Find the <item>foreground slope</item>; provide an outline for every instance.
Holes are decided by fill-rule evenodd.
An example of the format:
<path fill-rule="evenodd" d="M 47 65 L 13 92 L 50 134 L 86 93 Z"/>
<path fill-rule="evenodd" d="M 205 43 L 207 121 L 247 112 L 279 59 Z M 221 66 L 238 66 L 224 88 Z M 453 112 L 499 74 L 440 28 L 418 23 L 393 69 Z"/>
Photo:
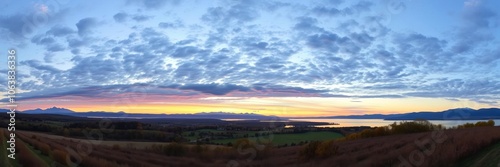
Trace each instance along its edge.
<path fill-rule="evenodd" d="M 490 147 L 500 142 L 500 127 L 479 127 L 475 128 L 458 129 L 377 137 L 346 141 L 335 141 L 337 147 L 333 156 L 303 160 L 299 154 L 304 146 L 298 146 L 278 148 L 267 145 L 249 144 L 244 144 L 240 147 L 223 147 L 211 148 L 193 145 L 187 147 L 176 144 L 169 146 L 156 143 L 145 147 L 135 147 L 111 146 L 105 142 L 99 143 L 92 141 L 78 140 L 64 137 L 56 138 L 29 132 L 19 132 L 20 139 L 27 144 L 40 151 L 36 151 L 51 157 L 64 156 L 69 153 L 61 152 L 68 148 L 78 150 L 81 144 L 95 143 L 89 151 L 84 149 L 79 153 L 86 153 L 82 160 L 81 166 L 98 166 L 102 164 L 109 166 L 136 166 L 140 164 L 147 166 L 222 166 L 238 164 L 238 166 L 297 166 L 301 167 L 312 166 L 332 166 L 336 167 L 353 166 L 449 166 L 456 165 L 466 158 L 476 155 L 484 148 Z M 493 151 L 493 153 L 484 155 L 485 157 L 496 156 L 498 152 Z M 481 165 L 486 161 L 475 162 Z"/>

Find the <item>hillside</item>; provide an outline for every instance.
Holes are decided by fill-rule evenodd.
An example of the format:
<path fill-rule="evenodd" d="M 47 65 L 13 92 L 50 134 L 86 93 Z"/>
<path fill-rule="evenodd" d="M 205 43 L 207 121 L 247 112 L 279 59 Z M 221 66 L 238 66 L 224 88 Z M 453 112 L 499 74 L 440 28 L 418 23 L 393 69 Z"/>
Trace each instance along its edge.
<path fill-rule="evenodd" d="M 181 166 L 226 166 L 229 162 L 238 164 L 242 166 L 286 166 L 307 167 L 311 166 L 324 167 L 377 166 L 411 166 L 416 164 L 422 166 L 450 166 L 459 162 L 467 157 L 472 157 L 480 151 L 500 141 L 500 127 L 480 127 L 472 128 L 387 136 L 336 142 L 335 155 L 327 157 L 308 160 L 301 160 L 299 153 L 305 146 L 296 146 L 280 148 L 266 146 L 249 154 L 248 150 L 256 149 L 251 145 L 243 145 L 243 150 L 248 152 L 239 152 L 233 147 L 223 147 L 212 149 L 207 149 L 203 147 L 189 147 L 176 144 L 152 145 L 131 151 L 118 145 L 108 146 L 105 142 L 92 145 L 94 150 L 89 156 L 84 157 L 83 163 L 86 167 L 96 163 L 105 164 L 117 164 L 133 166 L 139 164 L 146 164 L 150 166 L 162 166 L 166 165 Z M 75 139 L 50 137 L 36 133 L 26 132 L 20 132 L 20 138 L 28 148 L 33 149 L 32 154 L 27 156 L 34 158 L 44 158 L 58 150 L 73 149 L 80 143 L 93 143 Z M 169 149 L 176 149 L 175 155 Z M 410 156 L 418 156 L 422 158 L 416 159 Z M 334 148 L 326 146 L 327 150 Z M 485 154 L 494 156 L 497 152 L 493 154 Z M 123 157 L 136 157 L 129 159 Z M 183 156 L 176 154 L 181 152 Z"/>

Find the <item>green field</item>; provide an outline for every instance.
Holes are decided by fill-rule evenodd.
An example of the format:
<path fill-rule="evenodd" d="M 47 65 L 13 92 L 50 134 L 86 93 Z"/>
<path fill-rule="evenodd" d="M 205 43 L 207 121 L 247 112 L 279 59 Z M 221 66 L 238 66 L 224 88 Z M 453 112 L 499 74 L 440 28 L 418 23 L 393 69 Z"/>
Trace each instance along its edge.
<path fill-rule="evenodd" d="M 260 138 L 253 137 L 249 137 L 248 139 L 254 141 L 260 140 L 260 142 L 265 142 L 270 141 L 275 145 L 282 145 L 287 144 L 289 145 L 293 143 L 297 144 L 302 141 L 322 141 L 331 139 L 335 139 L 343 137 L 343 135 L 335 132 L 307 132 L 305 133 L 281 134 L 276 134 L 268 136 L 264 136 Z M 237 139 L 224 139 L 220 140 L 213 140 L 214 143 L 219 143 L 226 144 L 230 142 L 234 144 Z"/>
<path fill-rule="evenodd" d="M 193 140 L 197 139 L 198 136 L 200 132 L 209 132 L 216 133 L 225 132 L 223 131 L 212 129 L 199 129 L 201 130 L 191 131 L 184 132 L 183 131 L 182 136 L 185 138 L 189 140 Z M 196 134 L 193 136 L 188 135 L 190 134 L 192 133 Z"/>
<path fill-rule="evenodd" d="M 249 136 L 255 136 L 256 133 L 260 133 L 256 131 L 227 131 L 223 130 L 207 129 L 200 129 L 200 130 L 184 132 L 182 134 L 183 137 L 189 140 L 193 140 L 197 139 L 199 134 L 202 132 L 210 132 L 215 134 L 220 133 L 224 133 L 229 132 L 234 133 L 234 137 L 237 138 L 243 138 L 245 134 Z M 192 133 L 196 134 L 194 136 L 190 136 L 191 132 Z"/>
<path fill-rule="evenodd" d="M 482 150 L 478 153 L 477 154 L 457 163 L 456 167 L 500 167 L 500 143 L 498 143 L 493 146 L 486 148 Z"/>

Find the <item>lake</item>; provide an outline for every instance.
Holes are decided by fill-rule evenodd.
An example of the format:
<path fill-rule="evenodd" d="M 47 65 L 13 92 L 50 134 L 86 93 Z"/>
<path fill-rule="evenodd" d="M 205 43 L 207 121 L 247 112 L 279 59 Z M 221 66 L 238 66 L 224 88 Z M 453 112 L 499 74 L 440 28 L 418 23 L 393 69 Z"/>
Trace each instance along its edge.
<path fill-rule="evenodd" d="M 301 121 L 316 122 L 320 122 L 337 123 L 340 125 L 320 125 L 315 127 L 342 127 L 363 126 L 372 126 L 370 127 L 386 126 L 395 122 L 402 122 L 398 120 L 393 120 L 373 119 L 290 119 L 290 121 Z M 428 121 L 434 124 L 440 124 L 446 127 L 451 127 L 461 125 L 467 123 L 475 123 L 481 121 L 489 121 L 487 120 L 432 120 Z M 495 123 L 495 126 L 500 126 L 500 119 L 494 119 Z"/>

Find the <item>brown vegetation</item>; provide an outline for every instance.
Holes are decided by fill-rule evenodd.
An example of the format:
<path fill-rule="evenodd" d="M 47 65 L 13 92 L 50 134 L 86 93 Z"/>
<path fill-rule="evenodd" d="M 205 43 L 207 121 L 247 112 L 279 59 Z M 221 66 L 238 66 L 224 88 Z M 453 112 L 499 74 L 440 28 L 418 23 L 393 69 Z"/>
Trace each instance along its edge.
<path fill-rule="evenodd" d="M 484 148 L 492 144 L 500 142 L 500 127 L 477 127 L 479 128 L 464 129 L 442 130 L 437 131 L 402 135 L 395 135 L 338 142 L 338 152 L 334 155 L 322 161 L 315 160 L 315 164 L 319 166 L 395 166 L 399 165 L 408 166 L 449 166 L 461 159 L 471 155 Z M 312 146 L 306 146 L 300 150 L 308 150 Z M 318 144 L 317 148 L 322 148 Z M 318 158 L 318 155 L 313 156 Z"/>
<path fill-rule="evenodd" d="M 24 166 L 35 167 L 45 167 L 47 166 L 45 162 L 43 161 L 32 152 L 30 150 L 23 141 L 17 140 L 16 143 L 16 147 L 17 151 L 16 156 L 19 158 L 19 162 Z"/>
<path fill-rule="evenodd" d="M 95 167 L 106 166 L 155 166 L 164 166 L 167 164 L 173 166 L 206 166 L 204 162 L 210 162 L 213 156 L 211 154 L 217 152 L 218 155 L 227 156 L 231 154 L 238 154 L 234 152 L 230 152 L 231 149 L 220 149 L 210 150 L 205 146 L 201 146 L 203 149 L 191 149 L 181 144 L 166 144 L 153 147 L 159 150 L 150 150 L 151 148 L 141 150 L 119 149 L 113 146 L 97 145 L 93 145 L 90 155 L 87 156 L 81 155 L 82 160 L 80 164 L 83 166 Z M 54 139 L 48 138 L 38 135 L 36 139 L 25 137 L 31 132 L 19 132 L 20 135 L 23 140 L 31 141 L 30 145 L 39 145 L 38 141 L 42 141 L 54 148 L 50 153 L 51 159 L 65 166 L 68 164 L 67 159 L 69 157 L 68 153 L 62 150 L 71 149 L 78 150 L 79 142 L 62 138 L 60 139 Z M 62 147 L 64 149 L 58 149 Z M 178 157 L 182 155 L 184 157 Z M 43 146 L 38 147 L 42 148 Z"/>
<path fill-rule="evenodd" d="M 414 121 L 394 122 L 394 123 L 389 125 L 389 126 L 378 127 L 373 129 L 366 129 L 358 133 L 353 133 L 347 136 L 342 140 L 352 140 L 366 138 L 381 136 L 393 135 L 398 134 L 405 134 L 423 132 L 427 132 L 435 130 L 442 130 L 444 129 L 442 125 L 435 125 L 425 120 L 416 120 L 418 121 Z"/>

